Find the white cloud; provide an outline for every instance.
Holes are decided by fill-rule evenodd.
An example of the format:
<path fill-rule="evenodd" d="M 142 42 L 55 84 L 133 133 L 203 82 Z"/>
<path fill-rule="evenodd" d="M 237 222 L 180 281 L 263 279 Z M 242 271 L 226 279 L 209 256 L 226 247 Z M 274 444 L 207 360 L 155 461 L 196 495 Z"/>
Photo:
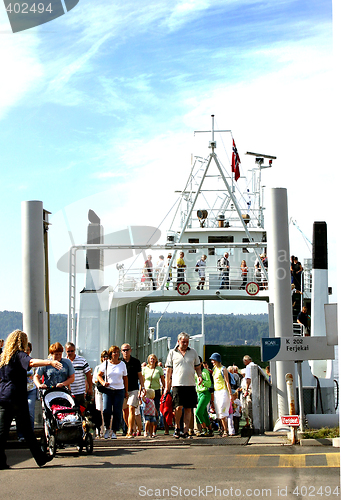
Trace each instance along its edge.
<path fill-rule="evenodd" d="M 39 44 L 39 38 L 35 32 L 29 33 L 15 34 L 8 32 L 9 24 L 6 14 L 5 9 L 0 8 L 0 55 L 2 74 L 0 81 L 0 119 L 4 117 L 10 108 L 18 103 L 28 92 L 38 87 L 39 81 L 44 75 L 44 68 L 37 55 Z"/>

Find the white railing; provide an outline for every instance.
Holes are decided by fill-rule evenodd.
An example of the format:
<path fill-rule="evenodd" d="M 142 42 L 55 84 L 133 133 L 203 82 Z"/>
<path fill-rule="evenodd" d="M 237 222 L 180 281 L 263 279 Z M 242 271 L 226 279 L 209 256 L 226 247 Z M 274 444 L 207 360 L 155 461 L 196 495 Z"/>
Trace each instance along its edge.
<path fill-rule="evenodd" d="M 217 267 L 205 267 L 205 279 L 204 284 L 200 278 L 200 271 L 196 272 L 194 267 L 187 267 L 184 272 L 176 268 L 172 268 L 170 273 L 166 268 L 158 272 L 149 273 L 140 268 L 136 269 L 120 269 L 119 272 L 118 292 L 144 291 L 143 292 L 155 290 L 175 290 L 178 282 L 185 281 L 189 283 L 192 289 L 199 288 L 205 290 L 216 290 L 221 287 L 232 290 L 245 289 L 246 283 L 253 281 L 259 284 L 261 290 L 267 288 L 267 282 L 262 271 L 258 272 L 253 268 L 249 269 L 247 274 L 244 279 L 241 274 L 241 269 L 238 267 L 231 267 L 227 277 L 224 273 L 216 268 Z"/>

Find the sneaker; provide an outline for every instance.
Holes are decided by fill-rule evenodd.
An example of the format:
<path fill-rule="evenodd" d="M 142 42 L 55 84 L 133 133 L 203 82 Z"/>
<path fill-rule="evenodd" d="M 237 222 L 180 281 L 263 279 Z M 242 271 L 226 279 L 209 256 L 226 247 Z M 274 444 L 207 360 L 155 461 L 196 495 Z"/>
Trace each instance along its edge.
<path fill-rule="evenodd" d="M 180 437 L 180 430 L 176 428 L 173 435 L 174 438 L 179 439 Z"/>
<path fill-rule="evenodd" d="M 112 432 L 111 439 L 117 439 L 116 433 L 114 432 Z"/>
<path fill-rule="evenodd" d="M 136 434 L 137 437 L 140 437 L 141 435 L 141 431 L 137 431 Z"/>
<path fill-rule="evenodd" d="M 213 430 L 208 430 L 207 436 L 209 437 L 213 437 L 214 435 L 214 434 Z"/>
<path fill-rule="evenodd" d="M 144 437 L 148 437 L 149 435 L 149 433 L 145 431 L 144 433 Z"/>
<path fill-rule="evenodd" d="M 109 439 L 110 435 L 110 433 L 109 429 L 106 429 L 104 435 L 104 439 Z"/>
<path fill-rule="evenodd" d="M 151 437 L 154 438 L 156 438 L 156 434 L 154 433 L 152 433 Z"/>

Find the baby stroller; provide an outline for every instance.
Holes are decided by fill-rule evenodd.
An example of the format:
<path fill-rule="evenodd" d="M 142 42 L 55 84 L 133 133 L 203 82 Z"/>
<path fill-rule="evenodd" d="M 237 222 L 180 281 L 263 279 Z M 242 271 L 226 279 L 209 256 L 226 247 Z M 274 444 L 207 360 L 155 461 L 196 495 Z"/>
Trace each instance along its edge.
<path fill-rule="evenodd" d="M 80 409 L 76 406 L 69 390 L 65 388 L 56 388 L 54 387 L 40 392 L 44 427 L 44 435 L 42 438 L 42 447 L 45 452 L 48 451 L 51 456 L 55 456 L 58 445 L 62 446 L 65 444 L 75 444 L 80 454 L 84 446 L 88 454 L 93 453 L 93 438 L 89 430 L 89 426 L 86 419 L 83 419 Z"/>

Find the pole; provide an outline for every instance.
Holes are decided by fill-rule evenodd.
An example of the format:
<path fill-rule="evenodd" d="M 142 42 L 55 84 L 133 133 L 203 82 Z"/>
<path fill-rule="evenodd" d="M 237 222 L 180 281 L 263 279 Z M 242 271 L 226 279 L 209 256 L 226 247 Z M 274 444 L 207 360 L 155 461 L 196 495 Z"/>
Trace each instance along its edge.
<path fill-rule="evenodd" d="M 303 392 L 302 371 L 302 361 L 298 361 L 297 364 L 298 387 L 299 408 L 300 426 L 300 431 L 304 431 L 304 411 Z"/>
<path fill-rule="evenodd" d="M 287 388 L 287 394 L 289 411 L 289 415 L 295 415 L 295 402 L 294 393 L 293 376 L 290 372 L 285 375 L 286 384 Z M 291 427 L 291 433 L 292 443 L 290 444 L 296 444 L 297 440 L 296 431 L 296 427 L 292 426 Z"/>

